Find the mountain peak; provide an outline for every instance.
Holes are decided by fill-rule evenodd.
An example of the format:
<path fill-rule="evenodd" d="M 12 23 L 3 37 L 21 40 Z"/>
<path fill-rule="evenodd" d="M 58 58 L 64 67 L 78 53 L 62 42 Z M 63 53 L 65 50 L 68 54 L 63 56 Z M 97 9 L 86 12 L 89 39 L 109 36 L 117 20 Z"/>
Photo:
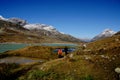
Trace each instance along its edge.
<path fill-rule="evenodd" d="M 4 18 L 1 14 L 0 16 L 0 20 L 5 20 L 6 21 L 8 19 Z"/>
<path fill-rule="evenodd" d="M 18 24 L 22 26 L 26 24 L 27 24 L 26 20 L 25 20 L 18 18 L 4 18 L 4 17 L 0 15 L 0 20 L 6 21 L 9 22 L 16 24 Z"/>
<path fill-rule="evenodd" d="M 4 17 L 0 15 L 0 19 L 4 19 Z"/>
<path fill-rule="evenodd" d="M 98 35 L 101 36 L 109 37 L 116 33 L 116 32 L 110 29 L 106 29 L 100 34 Z"/>
<path fill-rule="evenodd" d="M 8 21 L 13 23 L 18 24 L 22 26 L 25 26 L 23 25 L 27 24 L 26 20 L 25 20 L 18 18 L 9 18 Z"/>
<path fill-rule="evenodd" d="M 107 29 L 103 30 L 103 32 L 93 38 L 92 41 L 93 41 L 104 38 L 109 37 L 110 37 L 116 33 L 116 32 L 110 29 Z"/>
<path fill-rule="evenodd" d="M 114 30 L 109 29 L 105 29 L 101 34 L 102 35 L 108 36 L 111 35 L 111 36 L 117 32 L 112 31 Z"/>

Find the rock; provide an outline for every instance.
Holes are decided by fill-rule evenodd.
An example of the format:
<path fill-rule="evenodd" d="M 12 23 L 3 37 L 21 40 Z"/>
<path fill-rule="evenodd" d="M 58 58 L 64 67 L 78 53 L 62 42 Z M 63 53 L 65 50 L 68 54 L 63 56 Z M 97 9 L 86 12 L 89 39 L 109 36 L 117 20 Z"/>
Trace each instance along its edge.
<path fill-rule="evenodd" d="M 70 54 L 69 57 L 72 58 L 73 58 L 73 54 Z"/>
<path fill-rule="evenodd" d="M 115 60 L 114 56 L 112 59 L 113 60 Z"/>
<path fill-rule="evenodd" d="M 120 68 L 118 66 L 116 69 L 115 67 L 115 72 L 119 74 L 120 74 Z"/>

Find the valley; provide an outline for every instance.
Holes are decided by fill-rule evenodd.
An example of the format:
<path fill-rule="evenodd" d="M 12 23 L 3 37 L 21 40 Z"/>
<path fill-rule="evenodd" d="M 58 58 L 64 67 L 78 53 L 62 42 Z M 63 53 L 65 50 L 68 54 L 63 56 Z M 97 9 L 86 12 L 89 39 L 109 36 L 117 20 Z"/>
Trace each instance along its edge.
<path fill-rule="evenodd" d="M 82 41 L 79 39 L 67 34 L 63 34 L 56 29 L 52 26 L 45 25 L 41 24 L 36 24 L 32 25 L 27 23 L 24 20 L 15 19 L 11 19 L 0 20 L 0 72 L 0 80 L 119 80 L 119 74 L 115 72 L 117 67 L 118 71 L 116 72 L 119 72 L 120 64 L 120 37 L 119 32 L 114 32 L 110 30 L 107 30 L 103 31 L 104 35 L 98 37 L 94 40 L 90 42 L 86 42 Z M 58 50 L 60 47 L 63 51 L 63 55 L 62 53 L 63 58 L 58 58 Z M 66 55 L 65 54 L 64 48 L 67 47 L 69 51 L 67 52 L 70 54 Z"/>

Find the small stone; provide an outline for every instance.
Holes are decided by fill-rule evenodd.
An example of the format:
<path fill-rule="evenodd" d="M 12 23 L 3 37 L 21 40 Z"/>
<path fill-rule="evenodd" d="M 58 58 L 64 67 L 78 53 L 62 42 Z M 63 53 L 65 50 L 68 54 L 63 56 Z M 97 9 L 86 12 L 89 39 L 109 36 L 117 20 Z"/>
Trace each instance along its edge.
<path fill-rule="evenodd" d="M 76 71 L 76 70 L 77 69 L 73 70 Z"/>
<path fill-rule="evenodd" d="M 73 54 L 70 54 L 69 57 L 72 58 L 73 58 Z"/>
<path fill-rule="evenodd" d="M 111 62 L 113 60 L 108 60 Z"/>
<path fill-rule="evenodd" d="M 113 55 L 116 57 L 118 55 Z"/>
<path fill-rule="evenodd" d="M 116 69 L 115 67 L 115 72 L 119 74 L 120 74 L 120 68 L 118 66 Z"/>
<path fill-rule="evenodd" d="M 115 60 L 114 56 L 112 59 L 113 60 Z"/>
<path fill-rule="evenodd" d="M 104 67 L 105 71 L 107 68 L 108 67 Z"/>
<path fill-rule="evenodd" d="M 119 39 L 115 39 L 115 41 L 119 41 Z"/>
<path fill-rule="evenodd" d="M 103 58 L 106 56 L 102 55 L 100 56 Z"/>

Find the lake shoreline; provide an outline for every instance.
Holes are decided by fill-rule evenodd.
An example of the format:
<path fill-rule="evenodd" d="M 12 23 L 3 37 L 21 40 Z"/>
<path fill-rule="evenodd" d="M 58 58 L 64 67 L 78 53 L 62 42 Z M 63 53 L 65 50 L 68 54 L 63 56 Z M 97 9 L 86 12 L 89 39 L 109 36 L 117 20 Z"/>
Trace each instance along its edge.
<path fill-rule="evenodd" d="M 79 46 L 77 44 L 69 43 L 35 43 L 31 44 L 27 43 L 10 43 L 6 42 L 8 43 L 0 43 L 0 53 L 6 52 L 6 51 L 19 49 L 29 46 L 61 46 L 74 47 Z"/>

